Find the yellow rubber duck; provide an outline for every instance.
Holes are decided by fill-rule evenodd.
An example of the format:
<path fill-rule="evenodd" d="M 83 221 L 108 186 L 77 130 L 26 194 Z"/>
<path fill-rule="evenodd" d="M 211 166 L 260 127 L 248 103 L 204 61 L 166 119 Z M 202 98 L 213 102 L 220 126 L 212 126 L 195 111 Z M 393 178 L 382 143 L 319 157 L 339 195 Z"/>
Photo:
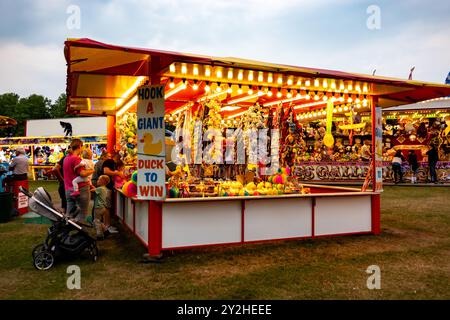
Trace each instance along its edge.
<path fill-rule="evenodd" d="M 143 150 L 146 155 L 159 155 L 162 151 L 162 146 L 163 148 L 162 142 L 161 140 L 155 143 L 153 143 L 153 138 L 152 134 L 147 132 L 146 134 L 145 132 L 143 139 L 140 140 L 141 143 L 144 143 L 144 147 Z"/>

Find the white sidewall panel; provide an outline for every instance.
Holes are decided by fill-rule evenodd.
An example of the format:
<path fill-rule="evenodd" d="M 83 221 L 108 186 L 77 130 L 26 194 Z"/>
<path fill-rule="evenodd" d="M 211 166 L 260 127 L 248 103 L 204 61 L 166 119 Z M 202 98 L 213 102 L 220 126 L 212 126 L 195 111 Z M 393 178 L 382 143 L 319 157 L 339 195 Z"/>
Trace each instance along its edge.
<path fill-rule="evenodd" d="M 136 230 L 135 231 L 138 236 L 147 244 L 148 244 L 148 206 L 149 202 L 145 201 L 141 202 L 135 202 L 135 226 Z"/>
<path fill-rule="evenodd" d="M 123 206 L 124 196 L 120 193 L 119 192 L 115 192 L 116 196 L 116 212 L 118 217 L 119 217 L 122 221 L 124 217 L 124 213 Z"/>
<path fill-rule="evenodd" d="M 371 231 L 371 196 L 357 196 L 355 197 L 320 197 L 316 198 L 315 217 L 315 235 L 329 235 Z"/>
<path fill-rule="evenodd" d="M 245 207 L 245 221 L 244 225 L 245 229 L 244 235 L 246 241 L 250 241 L 278 239 L 312 236 L 312 201 L 309 197 L 305 199 L 295 199 L 247 200 Z"/>
<path fill-rule="evenodd" d="M 165 248 L 215 244 L 240 242 L 241 238 L 241 201 L 209 201 L 207 202 L 163 203 L 162 232 L 162 247 Z"/>
<path fill-rule="evenodd" d="M 126 225 L 132 230 L 133 230 L 133 206 L 132 201 L 130 198 L 126 198 L 125 201 L 125 205 L 124 220 Z"/>

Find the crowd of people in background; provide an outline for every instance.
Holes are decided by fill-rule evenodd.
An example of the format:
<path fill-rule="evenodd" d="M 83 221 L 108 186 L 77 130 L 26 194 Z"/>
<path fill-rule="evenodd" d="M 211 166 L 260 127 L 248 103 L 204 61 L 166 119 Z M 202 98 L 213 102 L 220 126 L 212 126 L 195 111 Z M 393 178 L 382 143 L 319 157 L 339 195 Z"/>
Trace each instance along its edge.
<path fill-rule="evenodd" d="M 407 159 L 405 158 L 401 150 L 397 150 L 392 160 L 393 179 L 395 184 L 403 183 L 403 164 L 406 160 L 412 172 L 411 181 L 413 184 L 417 183 L 417 173 L 419 168 L 419 164 L 418 160 L 417 155 L 414 150 L 409 150 Z M 428 162 L 430 178 L 430 182 L 435 184 L 439 183 L 439 181 L 436 170 L 436 166 L 439 160 L 439 154 L 436 146 L 431 144 L 430 150 L 426 152 L 428 158 Z"/>
<path fill-rule="evenodd" d="M 112 190 L 114 187 L 114 181 L 125 179 L 123 171 L 117 169 L 123 165 L 119 154 L 112 155 L 108 152 L 103 152 L 95 166 L 92 161 L 92 152 L 88 149 L 83 149 L 83 144 L 81 140 L 74 138 L 69 146 L 66 155 L 54 166 L 53 171 L 58 179 L 59 185 L 58 191 L 60 196 L 62 209 L 70 216 L 79 221 L 84 221 L 89 215 L 89 211 L 92 195 L 94 199 L 91 214 L 93 223 L 95 227 L 98 240 L 103 238 L 110 233 L 117 233 L 117 229 L 111 225 L 111 213 L 114 208 L 111 199 Z"/>

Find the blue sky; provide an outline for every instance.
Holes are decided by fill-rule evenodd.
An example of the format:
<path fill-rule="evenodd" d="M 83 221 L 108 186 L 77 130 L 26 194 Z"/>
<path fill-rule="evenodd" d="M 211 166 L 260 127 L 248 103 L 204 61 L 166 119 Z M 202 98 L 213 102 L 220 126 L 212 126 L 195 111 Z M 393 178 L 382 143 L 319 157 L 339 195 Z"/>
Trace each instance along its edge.
<path fill-rule="evenodd" d="M 229 56 L 302 66 L 323 68 L 370 74 L 376 68 L 379 75 L 407 78 L 411 67 L 415 65 L 414 79 L 442 83 L 450 70 L 450 0 L 421 1 L 417 0 L 317 0 L 313 1 L 299 0 L 134 0 L 87 1 L 43 0 L 26 1 L 1 0 L 0 5 L 0 93 L 15 92 L 25 96 L 34 93 L 42 94 L 54 99 L 65 90 L 65 63 L 63 55 L 63 42 L 68 37 L 86 37 L 107 43 L 218 56 Z M 66 23 L 69 15 L 66 11 L 71 4 L 80 7 L 81 17 L 79 29 L 68 29 Z M 380 29 L 370 30 L 366 24 L 369 15 L 366 10 L 371 4 L 380 7 Z"/>

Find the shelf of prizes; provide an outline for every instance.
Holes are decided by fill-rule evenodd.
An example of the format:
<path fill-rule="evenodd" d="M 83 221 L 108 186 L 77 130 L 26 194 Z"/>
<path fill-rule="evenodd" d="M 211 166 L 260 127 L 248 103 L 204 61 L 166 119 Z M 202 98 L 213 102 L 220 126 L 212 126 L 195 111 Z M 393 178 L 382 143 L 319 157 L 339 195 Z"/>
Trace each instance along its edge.
<path fill-rule="evenodd" d="M 9 163 L 15 155 L 16 148 L 23 147 L 29 160 L 29 177 L 33 180 L 42 180 L 55 179 L 56 177 L 49 173 L 54 166 L 64 155 L 72 138 L 77 138 L 83 141 L 85 148 L 90 148 L 93 155 L 93 161 L 96 162 L 104 149 L 105 151 L 107 142 L 106 136 L 80 136 L 68 137 L 62 136 L 40 137 L 12 137 L 0 139 L 0 162 Z"/>
<path fill-rule="evenodd" d="M 83 115 L 107 115 L 108 125 L 108 150 L 119 152 L 127 165 L 136 168 L 131 177 L 114 195 L 114 212 L 147 248 L 150 256 L 157 256 L 167 250 L 332 236 L 380 233 L 380 196 L 383 174 L 382 108 L 449 95 L 450 86 L 328 70 L 299 67 L 232 58 L 213 57 L 107 44 L 89 39 L 70 39 L 65 42 L 65 56 L 67 63 L 67 112 Z M 298 169 L 302 161 L 311 161 L 311 149 L 324 158 L 312 161 L 338 161 L 345 136 L 352 140 L 347 146 L 353 146 L 359 137 L 359 146 L 368 156 L 363 165 L 367 170 L 357 173 L 363 180 L 363 188 L 347 188 L 314 184 L 314 179 L 307 179 Z M 314 146 L 316 131 L 322 141 Z M 359 157 L 344 161 L 362 161 Z"/>

